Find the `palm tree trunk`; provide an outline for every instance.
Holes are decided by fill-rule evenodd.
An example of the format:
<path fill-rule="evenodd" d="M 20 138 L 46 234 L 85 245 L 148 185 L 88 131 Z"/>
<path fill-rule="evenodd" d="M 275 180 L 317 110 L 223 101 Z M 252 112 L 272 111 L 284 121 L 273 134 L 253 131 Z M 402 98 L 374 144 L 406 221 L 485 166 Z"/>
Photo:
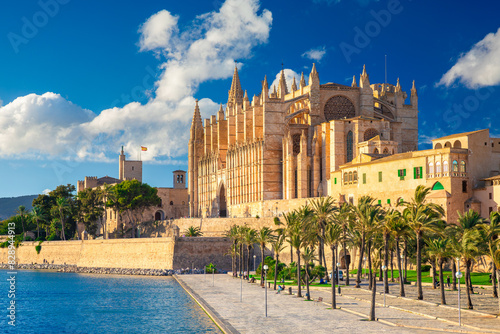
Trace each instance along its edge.
<path fill-rule="evenodd" d="M 369 290 L 372 290 L 373 284 L 373 278 L 372 268 L 371 249 L 371 241 L 368 241 L 367 250 L 368 268 L 369 287 Z"/>
<path fill-rule="evenodd" d="M 496 271 L 496 276 L 499 280 L 500 278 L 500 268 L 497 268 Z M 497 294 L 500 296 L 500 282 L 499 283 L 497 286 Z M 498 312 L 500 315 L 500 298 L 499 296 L 498 300 L 499 304 L 499 312 Z"/>
<path fill-rule="evenodd" d="M 467 294 L 468 304 L 468 309 L 473 309 L 473 305 L 471 299 L 470 279 L 470 260 L 466 260 L 466 274 L 465 281 Z"/>
<path fill-rule="evenodd" d="M 297 297 L 302 297 L 301 292 L 301 281 L 300 264 L 300 250 L 297 249 L 296 251 L 297 257 L 297 276 L 298 288 L 298 292 Z"/>
<path fill-rule="evenodd" d="M 322 245 L 323 243 L 323 239 L 320 238 L 320 245 L 318 250 L 319 264 L 321 266 L 323 266 L 323 249 Z M 325 268 L 326 266 L 326 261 L 325 263 Z"/>
<path fill-rule="evenodd" d="M 305 266 L 305 271 L 306 275 L 305 279 L 306 283 L 306 292 L 308 302 L 310 299 L 309 279 L 309 275 L 308 268 L 309 270 L 309 265 L 308 261 L 306 261 Z"/>
<path fill-rule="evenodd" d="M 457 279 L 456 277 L 457 267 L 455 262 L 452 258 L 452 290 L 455 291 L 457 290 Z"/>
<path fill-rule="evenodd" d="M 334 268 L 335 268 L 336 261 L 335 256 L 334 246 L 332 244 L 331 248 L 332 254 L 332 278 L 331 282 L 332 290 L 332 309 L 336 309 L 336 304 L 335 285 L 335 278 L 334 280 L 335 275 L 334 275 L 335 273 L 333 269 Z"/>
<path fill-rule="evenodd" d="M 418 292 L 417 299 L 419 300 L 423 300 L 422 284 L 421 271 L 421 234 L 422 233 L 418 232 L 416 233 L 417 239 L 417 264 L 416 262 L 417 269 L 417 294 Z"/>
<path fill-rule="evenodd" d="M 387 269 L 388 265 L 388 257 L 389 239 L 389 233 L 385 233 L 384 236 L 384 264 L 386 267 Z M 384 279 L 384 287 L 385 293 L 389 293 L 388 279 Z M 392 249 L 391 251 L 391 261 L 392 259 Z M 391 269 L 392 271 L 392 267 L 391 265 Z"/>
<path fill-rule="evenodd" d="M 496 266 L 494 262 L 493 261 L 492 275 L 492 279 L 493 293 L 493 297 L 498 298 L 497 288 L 496 275 Z"/>
<path fill-rule="evenodd" d="M 357 274 L 355 288 L 360 288 L 361 278 L 362 269 L 363 261 L 364 250 L 365 236 L 364 232 L 363 231 L 361 245 L 359 246 L 360 250 Z"/>
<path fill-rule="evenodd" d="M 404 277 L 403 281 L 406 285 L 407 281 L 407 247 L 407 240 L 408 239 L 404 238 Z"/>
<path fill-rule="evenodd" d="M 348 260 L 350 258 L 350 254 L 349 256 L 347 255 L 346 244 L 344 240 L 343 245 L 344 257 L 344 261 L 346 269 L 346 280 L 345 285 L 347 286 L 351 285 L 349 283 L 349 264 L 350 264 Z M 344 239 L 345 241 L 345 238 Z"/>
<path fill-rule="evenodd" d="M 471 292 L 471 294 L 474 294 L 474 289 L 472 283 L 471 277 L 471 273 L 473 269 L 473 266 L 472 261 L 471 259 L 469 274 L 469 284 Z"/>
<path fill-rule="evenodd" d="M 371 302 L 370 309 L 369 321 L 374 321 L 376 320 L 375 315 L 375 309 L 376 291 L 376 277 L 373 277 L 373 285 Z"/>
<path fill-rule="evenodd" d="M 37 221 L 37 239 L 38 239 L 40 235 L 39 234 L 39 224 L 37 219 L 36 223 Z"/>
<path fill-rule="evenodd" d="M 405 297 L 404 283 L 403 274 L 403 270 L 401 260 L 399 243 L 399 239 L 397 236 L 396 241 L 396 253 L 398 261 L 397 260 L 398 265 L 399 275 L 400 291 L 400 295 L 401 297 Z"/>
<path fill-rule="evenodd" d="M 436 264 L 435 260 L 432 260 L 431 258 L 431 265 L 433 272 L 432 277 L 432 281 L 433 289 L 436 289 Z"/>
<path fill-rule="evenodd" d="M 439 278 L 440 282 L 441 298 L 441 303 L 442 305 L 446 305 L 445 295 L 444 284 L 443 265 L 443 258 L 440 258 L 439 261 Z"/>
<path fill-rule="evenodd" d="M 294 246 L 290 245 L 290 263 L 294 262 L 293 261 L 293 247 Z"/>
<path fill-rule="evenodd" d="M 239 263 L 239 268 L 240 276 L 242 275 L 243 271 L 243 245 L 241 242 L 240 246 L 240 250 Z"/>
<path fill-rule="evenodd" d="M 390 262 L 391 278 L 391 282 L 394 282 L 394 272 L 393 259 L 393 255 L 394 251 L 392 247 L 390 253 Z M 386 265 L 387 267 L 387 264 Z"/>
<path fill-rule="evenodd" d="M 279 255 L 280 254 L 276 253 L 275 265 L 274 270 L 274 290 L 276 290 L 277 280 L 277 276 L 279 265 Z"/>
<path fill-rule="evenodd" d="M 379 259 L 381 266 L 380 264 L 379 271 L 379 281 L 383 281 L 383 271 L 382 267 L 383 263 L 382 253 L 383 253 L 381 248 L 379 251 Z"/>

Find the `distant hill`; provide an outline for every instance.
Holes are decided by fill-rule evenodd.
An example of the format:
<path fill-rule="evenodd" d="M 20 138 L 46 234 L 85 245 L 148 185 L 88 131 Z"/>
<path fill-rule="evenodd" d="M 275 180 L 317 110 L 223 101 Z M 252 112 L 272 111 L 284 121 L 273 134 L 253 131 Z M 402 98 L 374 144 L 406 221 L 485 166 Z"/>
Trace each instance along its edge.
<path fill-rule="evenodd" d="M 16 214 L 15 212 L 19 206 L 24 205 L 28 211 L 32 209 L 32 201 L 39 195 L 25 195 L 25 196 L 6 198 L 0 198 L 0 220 L 4 220 Z"/>

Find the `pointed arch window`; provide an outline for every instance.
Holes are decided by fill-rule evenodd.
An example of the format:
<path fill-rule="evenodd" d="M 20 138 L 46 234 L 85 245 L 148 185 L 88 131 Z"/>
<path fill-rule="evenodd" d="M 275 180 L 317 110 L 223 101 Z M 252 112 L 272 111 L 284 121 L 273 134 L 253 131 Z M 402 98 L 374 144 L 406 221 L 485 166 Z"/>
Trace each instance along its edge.
<path fill-rule="evenodd" d="M 458 163 L 455 159 L 452 164 L 452 171 L 454 172 L 458 172 Z"/>
<path fill-rule="evenodd" d="M 431 161 L 431 163 L 429 163 L 428 168 L 428 172 L 429 174 L 433 174 L 434 172 L 434 165 Z"/>
<path fill-rule="evenodd" d="M 466 165 L 465 161 L 461 161 L 460 166 L 460 171 L 461 173 L 465 173 L 466 171 Z"/>
<path fill-rule="evenodd" d="M 346 162 L 351 162 L 353 159 L 353 135 L 352 131 L 349 131 L 346 138 Z"/>

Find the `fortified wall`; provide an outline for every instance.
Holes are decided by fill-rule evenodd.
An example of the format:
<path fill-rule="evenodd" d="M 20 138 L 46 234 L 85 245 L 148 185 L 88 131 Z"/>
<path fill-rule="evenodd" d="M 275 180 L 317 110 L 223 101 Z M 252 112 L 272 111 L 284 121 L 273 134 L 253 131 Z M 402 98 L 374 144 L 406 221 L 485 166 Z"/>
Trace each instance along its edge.
<path fill-rule="evenodd" d="M 201 268 L 210 263 L 214 263 L 220 270 L 231 270 L 231 257 L 226 255 L 230 247 L 230 240 L 226 238 L 187 238 L 171 237 L 169 238 L 148 238 L 66 241 L 50 241 L 42 243 L 41 252 L 37 254 L 35 247 L 39 242 L 24 242 L 16 250 L 16 263 L 21 264 L 43 264 L 45 260 L 48 264 L 65 265 L 74 265 L 79 267 L 138 269 L 179 269 L 196 267 Z M 8 262 L 8 248 L 1 248 L 0 253 L 0 261 L 3 265 Z"/>

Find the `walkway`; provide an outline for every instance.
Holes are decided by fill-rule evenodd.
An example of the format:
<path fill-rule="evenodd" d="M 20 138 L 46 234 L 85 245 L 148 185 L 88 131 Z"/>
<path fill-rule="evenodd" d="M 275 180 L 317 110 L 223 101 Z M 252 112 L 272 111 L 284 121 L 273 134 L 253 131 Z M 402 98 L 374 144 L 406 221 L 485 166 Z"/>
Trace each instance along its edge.
<path fill-rule="evenodd" d="M 286 293 L 276 294 L 274 290 L 268 289 L 268 317 L 264 317 L 264 289 L 257 284 L 251 284 L 243 281 L 243 299 L 240 303 L 240 280 L 227 275 L 220 274 L 215 276 L 214 287 L 211 276 L 195 275 L 182 275 L 176 277 L 194 291 L 197 298 L 208 305 L 212 312 L 228 326 L 227 332 L 246 333 L 330 333 L 334 330 L 342 330 L 347 333 L 359 331 L 366 333 L 402 333 L 457 332 L 482 332 L 477 327 L 459 327 L 455 323 L 436 319 L 436 316 L 425 315 L 401 310 L 395 307 L 402 306 L 406 308 L 412 307 L 419 302 L 392 297 L 387 298 L 388 303 L 393 307 L 377 307 L 376 314 L 380 321 L 374 322 L 367 321 L 370 304 L 365 301 L 370 294 L 365 290 L 347 288 L 343 290 L 344 296 L 338 296 L 338 305 L 342 309 L 332 310 L 328 302 L 332 298 L 328 288 L 314 288 L 311 294 L 315 299 L 319 296 L 323 297 L 323 303 L 308 301 Z M 448 312 L 443 316 L 456 320 L 457 316 L 456 310 L 440 307 L 426 305 L 426 313 L 434 313 L 434 309 L 442 309 Z M 475 323 L 477 316 L 466 313 L 465 317 L 470 319 L 470 323 Z M 383 296 L 377 296 L 377 302 L 383 302 Z M 496 322 L 496 328 L 500 328 L 500 322 Z M 499 321 L 495 318 L 488 321 Z"/>

